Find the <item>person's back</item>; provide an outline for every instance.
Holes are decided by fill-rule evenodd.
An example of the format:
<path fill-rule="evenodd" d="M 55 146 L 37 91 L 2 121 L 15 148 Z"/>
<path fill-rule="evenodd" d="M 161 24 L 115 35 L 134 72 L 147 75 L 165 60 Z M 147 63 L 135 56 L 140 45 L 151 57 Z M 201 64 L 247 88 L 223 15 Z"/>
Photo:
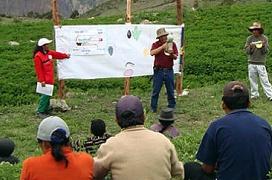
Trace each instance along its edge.
<path fill-rule="evenodd" d="M 150 129 L 153 131 L 158 132 L 163 134 L 167 137 L 170 138 L 174 138 L 180 135 L 179 131 L 173 124 L 176 118 L 174 115 L 174 112 L 172 108 L 164 108 L 166 109 L 162 109 L 159 116 L 158 117 L 160 123 L 156 123 L 152 125 L 151 125 Z"/>
<path fill-rule="evenodd" d="M 267 175 L 270 169 L 270 161 L 272 149 L 272 133 L 270 125 L 266 121 L 247 110 L 250 104 L 249 97 L 249 92 L 245 85 L 237 81 L 230 82 L 224 87 L 222 101 L 222 108 L 226 114 L 225 116 L 211 123 L 203 138 L 196 157 L 199 161 L 203 162 L 202 166 L 202 170 L 207 173 L 210 174 L 216 171 L 216 176 L 218 180 L 262 180 L 267 179 Z"/>
<path fill-rule="evenodd" d="M 24 176 L 24 177 L 28 177 L 25 179 L 32 180 L 49 180 L 47 179 L 61 180 L 65 179 L 66 180 L 73 180 L 78 179 L 82 180 L 86 179 L 87 180 L 91 179 L 93 161 L 90 160 L 90 156 L 85 153 L 79 153 L 71 152 L 73 151 L 69 148 L 65 148 L 64 153 L 69 163 L 67 167 L 61 162 L 54 161 L 54 159 L 52 155 L 51 156 L 51 151 L 49 151 L 41 156 L 33 157 L 31 157 L 25 160 L 23 166 L 25 167 Z"/>
<path fill-rule="evenodd" d="M 175 153 L 174 147 L 166 137 L 162 134 L 151 131 L 141 126 L 133 128 L 124 130 L 115 136 L 108 139 L 107 143 L 101 145 L 101 150 L 97 155 L 98 160 L 103 154 L 103 150 L 112 152 L 110 158 L 111 160 L 107 163 L 111 163 L 112 178 L 120 180 L 131 179 L 129 180 L 147 179 L 166 180 L 171 178 L 171 174 L 170 170 L 172 165 L 171 164 L 170 156 Z M 180 164 L 178 163 L 173 166 L 180 166 Z M 175 157 L 176 153 L 173 157 Z"/>
<path fill-rule="evenodd" d="M 109 137 L 110 139 L 111 135 L 106 132 L 106 125 L 103 119 L 95 119 L 91 121 L 90 131 L 91 135 L 91 136 L 83 140 L 79 139 L 75 140 L 72 140 L 71 143 L 72 148 L 76 151 L 85 151 L 91 154 L 95 154 L 100 145 L 106 142 Z"/>
<path fill-rule="evenodd" d="M 216 121 L 211 124 L 211 128 L 216 128 L 210 135 L 208 129 L 207 133 L 216 140 L 218 151 L 218 164 L 217 164 L 219 168 L 217 174 L 218 179 L 226 179 L 239 180 L 244 179 L 261 180 L 265 179 L 265 175 L 269 170 L 269 162 L 272 148 L 271 146 L 272 138 L 271 130 L 269 124 L 261 118 L 246 110 L 242 110 L 238 111 L 235 111 L 220 119 Z"/>
<path fill-rule="evenodd" d="M 69 139 L 70 135 L 70 131 L 67 125 L 61 118 L 54 116 L 50 116 L 42 121 L 39 126 L 37 134 L 38 143 L 43 153 L 42 155 L 35 157 L 31 157 L 27 159 L 23 162 L 22 170 L 20 178 L 22 180 L 46 180 L 50 179 L 55 180 L 73 180 L 77 179 L 84 180 L 93 180 L 93 161 L 92 157 L 88 154 L 83 152 L 81 153 L 76 153 L 71 150 Z"/>
<path fill-rule="evenodd" d="M 112 180 L 169 180 L 173 176 L 179 175 L 183 178 L 184 174 L 183 165 L 178 159 L 176 151 L 174 146 L 163 134 L 154 132 L 145 128 L 144 125 L 144 113 L 141 101 L 136 96 L 125 96 L 120 99 L 116 105 L 116 121 L 123 131 L 108 139 L 106 143 L 102 144 L 98 150 L 95 159 L 94 173 L 95 179 L 103 179 L 111 170 Z"/>

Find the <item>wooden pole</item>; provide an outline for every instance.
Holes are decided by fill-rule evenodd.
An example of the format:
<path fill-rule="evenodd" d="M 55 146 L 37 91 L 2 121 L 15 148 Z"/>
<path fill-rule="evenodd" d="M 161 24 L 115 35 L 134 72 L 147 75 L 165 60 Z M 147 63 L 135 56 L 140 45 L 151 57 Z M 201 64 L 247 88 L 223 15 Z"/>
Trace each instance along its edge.
<path fill-rule="evenodd" d="M 59 26 L 60 24 L 60 19 L 58 11 L 57 0 L 51 0 L 52 11 L 52 15 L 53 23 L 54 25 Z M 60 99 L 64 99 L 65 94 L 64 92 L 65 84 L 64 80 L 59 80 L 58 83 L 58 96 Z"/>
<path fill-rule="evenodd" d="M 54 25 L 60 25 L 60 20 L 58 10 L 57 4 L 57 0 L 53 0 L 51 1 L 52 11 L 52 16 Z"/>
<path fill-rule="evenodd" d="M 126 23 L 131 23 L 131 0 L 127 0 L 126 16 Z M 130 77 L 125 77 L 124 84 L 124 95 L 128 95 L 129 94 L 130 86 Z"/>
<path fill-rule="evenodd" d="M 183 70 L 184 60 L 184 56 L 183 51 L 184 53 L 184 43 L 182 48 L 181 46 L 182 52 L 180 52 L 181 57 L 180 61 L 179 72 L 176 77 L 176 89 L 178 96 L 181 96 L 182 95 L 182 91 L 183 75 Z M 177 13 L 176 11 L 177 17 L 177 25 L 181 25 L 183 22 L 183 0 L 178 0 L 176 1 L 177 9 Z"/>
<path fill-rule="evenodd" d="M 127 23 L 131 23 L 131 0 L 127 0 L 126 16 L 126 21 Z"/>

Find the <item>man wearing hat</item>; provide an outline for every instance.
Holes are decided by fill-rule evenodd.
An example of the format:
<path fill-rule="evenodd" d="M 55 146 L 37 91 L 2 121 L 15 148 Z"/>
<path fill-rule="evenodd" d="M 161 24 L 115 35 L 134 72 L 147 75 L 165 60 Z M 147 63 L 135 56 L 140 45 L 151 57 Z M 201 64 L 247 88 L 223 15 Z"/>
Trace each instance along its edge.
<path fill-rule="evenodd" d="M 270 125 L 263 119 L 247 110 L 250 104 L 248 88 L 240 82 L 235 81 L 230 82 L 224 87 L 222 101 L 222 108 L 226 114 L 225 116 L 211 123 L 203 138 L 196 156 L 197 159 L 203 163 L 201 167 L 203 170 L 198 172 L 211 174 L 217 169 L 217 173 L 216 175 L 218 180 L 247 180 L 251 179 L 258 180 L 264 180 L 270 169 L 270 161 L 272 149 L 272 133 Z M 186 171 L 190 172 L 187 168 L 187 164 L 185 164 L 185 179 L 194 180 L 186 175 Z"/>
<path fill-rule="evenodd" d="M 254 22 L 253 25 L 248 28 L 248 29 L 252 34 L 252 35 L 248 37 L 245 45 L 245 49 L 246 53 L 248 56 L 248 73 L 251 89 L 251 99 L 255 99 L 259 97 L 258 86 L 258 76 L 260 79 L 260 81 L 263 88 L 264 92 L 268 99 L 268 100 L 272 101 L 272 87 L 269 81 L 268 76 L 265 65 L 266 61 L 266 56 L 269 51 L 269 48 L 268 39 L 264 34 L 264 30 L 259 22 Z"/>
<path fill-rule="evenodd" d="M 163 135 L 144 128 L 144 112 L 142 104 L 138 97 L 129 95 L 123 97 L 117 102 L 115 111 L 116 117 L 116 121 L 122 130 L 116 135 L 108 139 L 105 143 L 101 145 L 97 152 L 97 157 L 95 157 L 95 162 L 94 173 L 95 179 L 102 179 L 110 170 L 111 172 L 113 180 L 170 180 L 172 176 L 180 175 L 183 179 L 183 164 L 178 159 L 176 150 L 173 144 Z"/>
<path fill-rule="evenodd" d="M 154 42 L 152 45 L 150 53 L 151 56 L 155 56 L 154 64 L 153 71 L 154 69 L 153 80 L 153 90 L 151 100 L 151 108 L 152 112 L 157 112 L 157 108 L 158 100 L 161 88 L 164 82 L 166 87 L 167 92 L 168 106 L 170 108 L 175 108 L 176 103 L 174 93 L 174 83 L 173 60 L 176 60 L 178 56 L 178 51 L 175 43 L 169 40 L 168 42 L 167 38 L 168 32 L 166 32 L 165 28 L 161 28 L 157 30 L 157 35 L 156 39 L 158 39 L 158 41 Z"/>
<path fill-rule="evenodd" d="M 166 109 L 162 109 L 159 116 L 158 115 L 158 119 L 160 123 L 153 124 L 150 128 L 152 130 L 156 132 L 158 132 L 164 134 L 166 137 L 173 138 L 177 137 L 180 134 L 178 129 L 177 128 L 173 126 L 173 124 L 176 118 L 174 115 L 174 112 L 172 108 L 164 108 Z"/>

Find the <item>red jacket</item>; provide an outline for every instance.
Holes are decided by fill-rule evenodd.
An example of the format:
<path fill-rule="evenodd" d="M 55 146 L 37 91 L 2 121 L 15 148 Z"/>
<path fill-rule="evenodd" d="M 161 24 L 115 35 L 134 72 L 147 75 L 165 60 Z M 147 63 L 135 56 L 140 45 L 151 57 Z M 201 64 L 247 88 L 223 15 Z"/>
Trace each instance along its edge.
<path fill-rule="evenodd" d="M 62 53 L 50 50 L 48 50 L 50 51 L 46 54 L 39 52 L 36 53 L 34 59 L 35 69 L 37 77 L 38 82 L 44 82 L 47 84 L 54 84 L 54 63 L 53 59 L 63 59 L 68 58 L 67 54 Z"/>

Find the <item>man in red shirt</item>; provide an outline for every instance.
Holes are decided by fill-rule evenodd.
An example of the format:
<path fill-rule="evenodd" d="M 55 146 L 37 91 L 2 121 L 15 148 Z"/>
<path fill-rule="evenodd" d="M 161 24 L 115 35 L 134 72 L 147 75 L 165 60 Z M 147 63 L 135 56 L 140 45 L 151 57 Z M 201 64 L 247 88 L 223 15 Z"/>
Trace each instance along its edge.
<path fill-rule="evenodd" d="M 63 59 L 70 58 L 70 54 L 67 54 L 58 52 L 51 50 L 50 51 L 47 45 L 53 41 L 46 38 L 41 38 L 38 42 L 34 51 L 33 54 L 35 69 L 37 77 L 37 81 L 41 83 L 43 87 L 47 84 L 53 85 L 54 83 L 54 60 L 57 59 Z M 44 118 L 48 116 L 49 107 L 50 103 L 50 96 L 42 94 L 40 98 L 39 103 L 37 110 L 37 115 L 43 119 Z"/>
<path fill-rule="evenodd" d="M 161 28 L 157 30 L 157 35 L 156 39 L 158 39 L 159 40 L 152 44 L 152 47 L 150 53 L 151 56 L 155 56 L 154 65 L 153 70 L 154 68 L 153 81 L 153 90 L 151 100 L 151 108 L 152 112 L 157 112 L 157 105 L 160 91 L 163 84 L 164 82 L 166 87 L 167 92 L 168 106 L 170 108 L 175 108 L 176 103 L 174 95 L 174 83 L 173 60 L 177 60 L 178 52 L 176 44 L 172 41 L 174 40 L 166 37 L 170 34 L 166 32 L 165 28 Z"/>

